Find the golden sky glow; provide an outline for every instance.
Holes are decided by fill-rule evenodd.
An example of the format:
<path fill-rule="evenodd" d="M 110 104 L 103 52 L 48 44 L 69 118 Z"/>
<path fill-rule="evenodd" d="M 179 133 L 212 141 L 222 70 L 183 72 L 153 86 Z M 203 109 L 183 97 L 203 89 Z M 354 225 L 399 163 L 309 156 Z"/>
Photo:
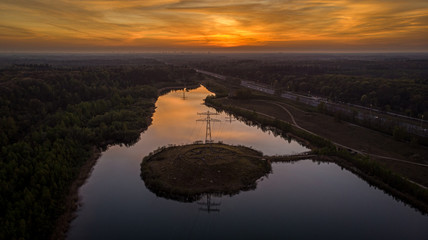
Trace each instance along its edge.
<path fill-rule="evenodd" d="M 114 50 L 154 51 L 163 50 L 201 50 L 220 49 L 305 51 L 428 51 L 428 0 L 270 0 L 241 1 L 237 0 L 204 0 L 200 1 L 188 0 L 177 1 L 171 0 L 117 1 L 111 0 L 0 0 L 0 51 L 35 50 L 79 50 L 83 51 Z"/>

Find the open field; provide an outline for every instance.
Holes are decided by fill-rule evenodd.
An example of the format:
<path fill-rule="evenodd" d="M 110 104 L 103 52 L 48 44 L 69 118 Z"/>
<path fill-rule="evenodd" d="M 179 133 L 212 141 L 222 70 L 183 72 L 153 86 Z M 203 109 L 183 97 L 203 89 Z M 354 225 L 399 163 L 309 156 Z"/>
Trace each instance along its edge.
<path fill-rule="evenodd" d="M 416 163 L 427 164 L 428 149 L 422 146 L 409 143 L 396 141 L 392 137 L 369 129 L 345 122 L 336 120 L 332 117 L 314 111 L 310 112 L 302 110 L 285 99 L 280 105 L 285 107 L 293 116 L 295 120 L 301 127 L 339 144 L 373 155 L 379 155 L 379 157 L 372 156 L 370 157 L 383 165 L 413 181 L 428 187 L 428 167 L 419 166 L 401 162 L 381 157 L 382 156 Z M 256 100 L 246 100 L 244 101 L 224 98 L 216 100 L 226 104 L 230 104 L 269 115 L 288 122 L 292 123 L 290 115 L 278 106 L 271 102 Z"/>

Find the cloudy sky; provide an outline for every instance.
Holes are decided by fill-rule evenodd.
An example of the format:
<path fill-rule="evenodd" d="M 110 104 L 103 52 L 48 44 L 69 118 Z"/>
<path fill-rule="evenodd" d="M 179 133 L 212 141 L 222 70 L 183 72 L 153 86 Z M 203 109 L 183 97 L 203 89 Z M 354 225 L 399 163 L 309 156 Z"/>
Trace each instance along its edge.
<path fill-rule="evenodd" d="M 137 51 L 184 50 L 255 51 L 428 51 L 428 0 L 423 0 L 227 0 L 177 0 L 122 0 L 0 0 L 0 51 Z"/>

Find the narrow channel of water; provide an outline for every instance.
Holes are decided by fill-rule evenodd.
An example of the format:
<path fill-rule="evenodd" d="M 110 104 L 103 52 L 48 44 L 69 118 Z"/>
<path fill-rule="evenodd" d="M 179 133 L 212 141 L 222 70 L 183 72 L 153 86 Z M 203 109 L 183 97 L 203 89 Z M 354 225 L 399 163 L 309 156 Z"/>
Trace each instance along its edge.
<path fill-rule="evenodd" d="M 157 148 L 169 144 L 183 144 L 205 139 L 205 123 L 195 121 L 201 118 L 196 112 L 215 111 L 203 105 L 203 100 L 210 92 L 203 87 L 187 92 L 184 100 L 182 91 L 171 92 L 159 98 L 156 104 L 157 108 L 153 118 L 153 123 L 136 144 L 130 147 L 120 146 L 112 146 L 102 154 L 87 182 L 79 189 L 83 204 L 79 209 L 68 233 L 68 239 L 259 239 L 263 238 L 286 239 L 312 239 L 316 238 L 345 239 L 428 239 L 428 217 L 423 215 L 363 181 L 351 173 L 332 163 L 318 163 L 307 160 L 291 163 L 277 163 L 273 165 L 273 173 L 260 181 L 256 190 L 244 192 L 233 196 L 211 197 L 210 213 L 206 211 L 206 198 L 194 203 L 183 203 L 156 197 L 153 193 L 146 189 L 140 177 L 140 164 L 143 157 Z M 295 141 L 288 141 L 255 127 L 248 126 L 239 121 L 225 122 L 226 114 L 213 116 L 223 122 L 214 124 L 212 134 L 215 141 L 250 146 L 268 155 L 298 153 L 308 150 Z"/>

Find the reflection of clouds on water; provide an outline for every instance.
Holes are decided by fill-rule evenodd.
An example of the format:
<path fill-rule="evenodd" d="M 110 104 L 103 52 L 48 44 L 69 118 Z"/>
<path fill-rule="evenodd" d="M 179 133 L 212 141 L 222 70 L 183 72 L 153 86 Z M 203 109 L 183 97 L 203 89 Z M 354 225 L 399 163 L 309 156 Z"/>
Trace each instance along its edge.
<path fill-rule="evenodd" d="M 216 111 L 203 105 L 203 99 L 211 93 L 203 86 L 196 89 L 191 90 L 186 94 L 187 100 L 182 100 L 182 91 L 177 91 L 161 96 L 156 103 L 157 108 L 153 118 L 153 123 L 142 137 L 144 138 L 149 133 L 151 139 L 162 138 L 164 145 L 169 143 L 176 144 L 190 143 L 197 140 L 204 140 L 205 136 L 205 124 L 195 121 L 201 118 L 196 112 L 203 112 L 208 110 Z M 294 141 L 290 142 L 279 137 L 275 137 L 272 133 L 260 131 L 257 127 L 247 125 L 241 121 L 235 121 L 231 123 L 226 121 L 227 114 L 223 113 L 212 117 L 222 121 L 219 123 L 213 123 L 212 128 L 213 141 L 222 141 L 230 144 L 250 146 L 268 155 L 297 153 L 307 151 L 307 149 Z M 159 141 L 154 140 L 154 143 Z"/>

